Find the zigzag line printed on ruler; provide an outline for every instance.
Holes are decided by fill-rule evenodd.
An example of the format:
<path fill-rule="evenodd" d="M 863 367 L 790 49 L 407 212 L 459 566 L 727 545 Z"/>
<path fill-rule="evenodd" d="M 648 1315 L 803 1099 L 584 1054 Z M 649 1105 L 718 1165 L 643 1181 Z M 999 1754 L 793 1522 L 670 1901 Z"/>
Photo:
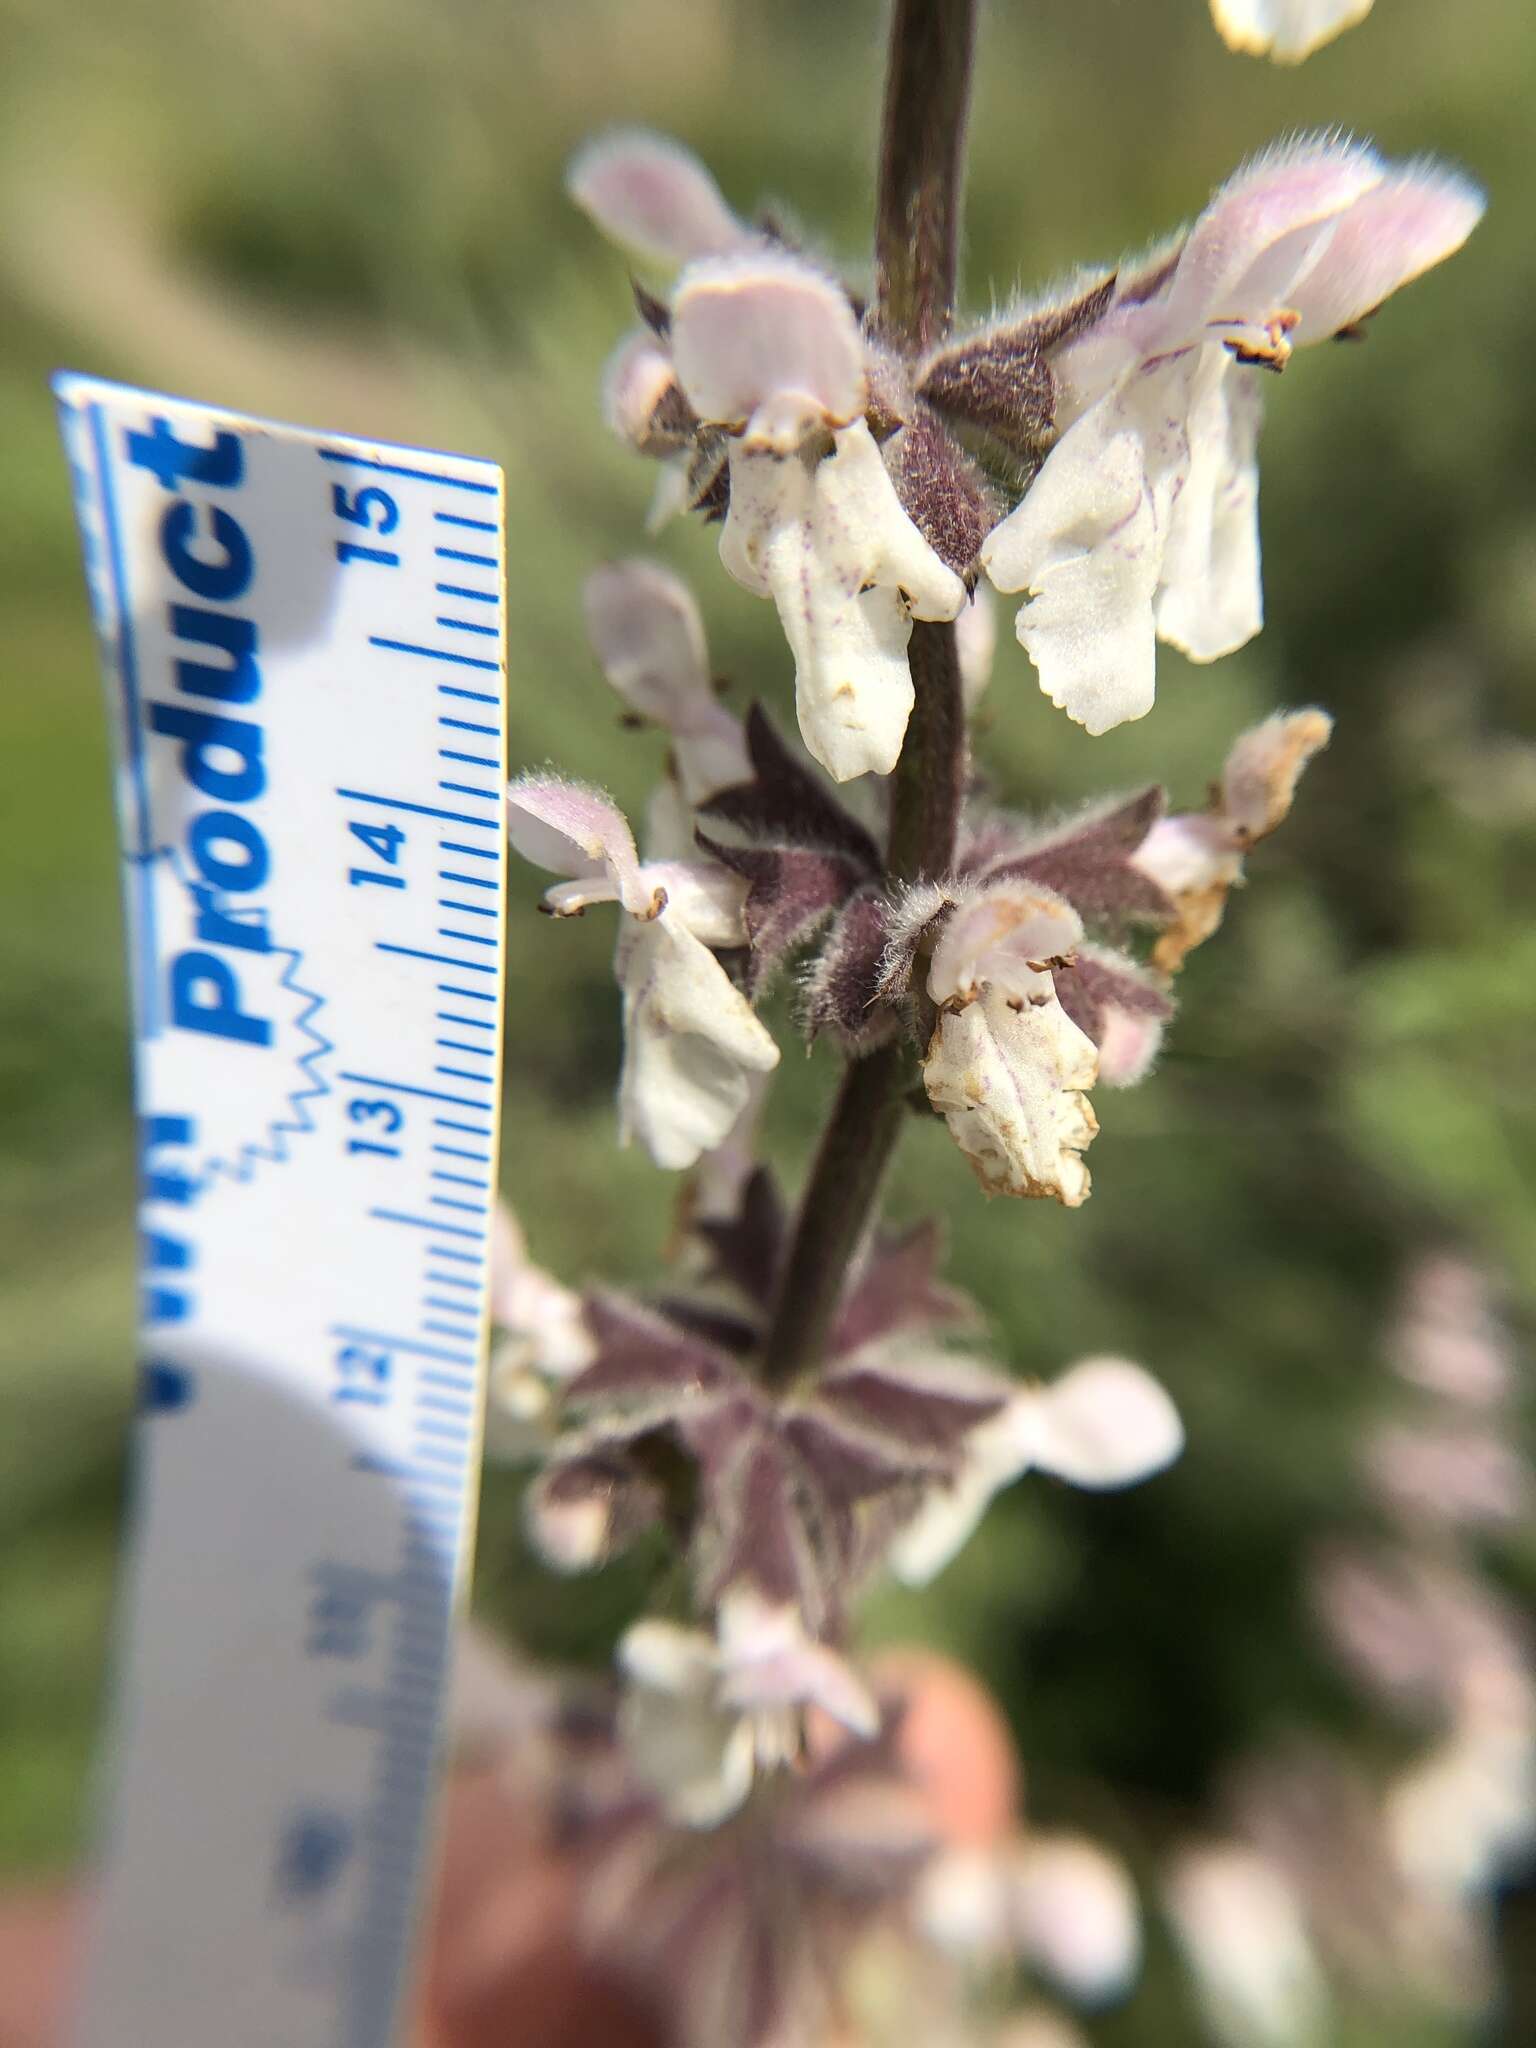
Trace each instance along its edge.
<path fill-rule="evenodd" d="M 219 1180 L 248 1183 L 259 1164 L 286 1165 L 290 1157 L 288 1140 L 317 1129 L 308 1105 L 331 1093 L 331 1084 L 314 1063 L 335 1050 L 333 1042 L 311 1021 L 327 999 L 297 979 L 304 959 L 302 949 L 273 943 L 262 954 L 249 956 L 283 964 L 268 986 L 285 990 L 299 1001 L 295 1012 L 280 1020 L 283 1031 L 297 1030 L 310 1042 L 306 1052 L 289 1052 L 304 1085 L 275 1091 L 285 1099 L 285 1111 L 266 1121 L 266 1135 L 236 1145 L 224 1144 L 203 1160 L 197 1171 L 197 1188 L 203 1193 Z M 131 863 L 156 868 L 174 881 L 189 905 L 194 901 L 188 869 L 179 848 L 164 845 L 146 864 L 129 855 Z M 166 930 L 174 928 L 167 917 Z"/>
<path fill-rule="evenodd" d="M 324 1003 L 325 998 L 301 985 L 294 976 L 302 963 L 302 953 L 296 949 L 274 946 L 271 950 L 287 959 L 279 984 L 305 1000 L 308 1006 L 292 1021 L 315 1042 L 310 1051 L 298 1057 L 297 1066 L 308 1075 L 311 1086 L 289 1092 L 288 1102 L 298 1119 L 282 1118 L 269 1126 L 269 1140 L 245 1145 L 235 1163 L 216 1158 L 205 1163 L 201 1187 L 206 1188 L 220 1175 L 241 1183 L 248 1182 L 259 1162 L 286 1163 L 289 1154 L 283 1137 L 308 1134 L 317 1128 L 305 1104 L 330 1094 L 330 1084 L 311 1064 L 334 1049 L 334 1045 L 308 1021 Z"/>

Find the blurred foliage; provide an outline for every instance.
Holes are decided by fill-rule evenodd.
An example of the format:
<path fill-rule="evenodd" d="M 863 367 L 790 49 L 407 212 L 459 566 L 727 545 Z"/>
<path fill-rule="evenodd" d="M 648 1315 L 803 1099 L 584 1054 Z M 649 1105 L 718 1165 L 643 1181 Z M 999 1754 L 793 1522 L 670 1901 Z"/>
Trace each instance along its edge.
<path fill-rule="evenodd" d="M 1273 389 L 1264 448 L 1267 633 L 1213 671 L 1164 655 L 1156 714 L 1095 741 L 1050 710 L 1007 636 L 986 713 L 985 756 L 1009 800 L 1043 805 L 1156 777 L 1195 803 L 1237 729 L 1276 703 L 1322 702 L 1340 723 L 1287 832 L 1254 861 L 1250 888 L 1187 975 L 1174 1046 L 1145 1090 L 1102 1096 L 1087 1210 L 983 1203 L 941 1128 L 913 1128 L 894 1202 L 945 1213 L 959 1277 L 987 1304 L 1001 1354 L 1028 1373 L 1094 1350 L 1138 1355 L 1167 1379 L 1189 1421 L 1190 1451 L 1172 1475 L 1121 1499 L 1019 1488 L 932 1595 L 881 1598 L 871 1632 L 926 1635 L 978 1664 L 1015 1716 L 1038 1814 L 1085 1819 L 1142 1857 L 1188 1824 L 1230 1754 L 1298 1724 L 1348 1725 L 1354 1711 L 1308 1629 L 1299 1573 L 1315 1537 L 1355 1519 L 1354 1425 L 1381 1398 L 1380 1329 L 1403 1260 L 1432 1243 L 1461 1242 L 1504 1272 L 1526 1317 L 1533 1297 L 1536 828 L 1536 383 L 1528 370 L 1536 310 L 1536 17 L 1524 0 L 1394 0 L 1297 74 L 1224 52 L 1200 0 L 993 0 L 982 53 L 965 277 L 973 308 L 1145 240 L 1189 214 L 1246 152 L 1295 127 L 1345 123 L 1399 153 L 1433 148 L 1486 180 L 1493 205 L 1468 251 L 1389 308 L 1364 347 L 1309 351 Z M 643 801 L 657 743 L 623 735 L 579 633 L 578 585 L 594 559 L 637 547 L 650 478 L 605 440 L 592 401 L 602 358 L 628 318 L 623 269 L 560 198 L 561 163 L 582 134 L 618 118 L 675 130 L 699 150 L 740 205 L 769 194 L 856 273 L 864 266 L 882 10 L 727 0 L 358 0 L 237 7 L 229 0 L 0 0 L 0 587 L 9 643 L 8 742 L 0 753 L 0 892 L 9 947 L 0 1028 L 6 1375 L 0 1463 L 0 1867 L 56 1866 L 81 1847 L 118 1525 L 131 1344 L 131 1144 L 116 866 L 99 684 L 44 375 L 61 362 L 280 416 L 497 455 L 509 471 L 515 748 Z M 617 1023 L 602 919 L 555 931 L 533 920 L 531 875 L 515 901 L 504 1183 L 553 1270 L 647 1281 L 667 1235 L 656 1175 L 611 1145 Z M 487 1480 L 480 1602 L 536 1651 L 595 1660 L 645 1590 L 644 1558 L 578 1598 L 539 1575 L 520 1547 L 515 1479 Z M 731 697 L 787 701 L 787 661 L 771 615 L 718 573 L 708 533 L 669 530 L 660 551 L 696 577 Z M 767 1142 L 793 1185 L 833 1077 L 826 1054 L 787 1060 Z M 1114 2045 L 1193 2038 L 1176 1975 L 1156 1939 L 1146 1993 L 1100 2031 Z M 1491 1562 L 1528 1597 L 1536 1569 L 1531 1532 Z M 1359 2043 L 1426 2041 L 1401 2017 L 1360 2023 Z"/>

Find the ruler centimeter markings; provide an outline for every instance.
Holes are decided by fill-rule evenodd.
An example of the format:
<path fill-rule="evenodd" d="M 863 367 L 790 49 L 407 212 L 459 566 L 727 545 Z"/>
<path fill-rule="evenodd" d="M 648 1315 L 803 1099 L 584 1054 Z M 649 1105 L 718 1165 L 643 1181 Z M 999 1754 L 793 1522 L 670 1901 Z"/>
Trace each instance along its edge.
<path fill-rule="evenodd" d="M 66 373 L 55 381 L 116 735 L 140 1118 L 144 1353 L 133 1534 L 121 1608 L 116 1739 L 79 2038 L 86 2048 L 383 2048 L 397 2037 L 420 1903 L 453 1619 L 464 1593 L 479 1467 L 502 1017 L 505 737 L 503 482 L 494 464 L 297 429 Z"/>

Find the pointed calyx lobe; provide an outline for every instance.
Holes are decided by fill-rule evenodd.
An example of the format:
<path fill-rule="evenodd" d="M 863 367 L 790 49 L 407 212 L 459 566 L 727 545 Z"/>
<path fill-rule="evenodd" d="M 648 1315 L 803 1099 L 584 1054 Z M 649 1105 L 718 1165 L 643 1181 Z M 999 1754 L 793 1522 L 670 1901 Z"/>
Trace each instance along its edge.
<path fill-rule="evenodd" d="M 760 708 L 754 705 L 746 720 L 746 741 L 754 779 L 720 792 L 700 809 L 702 814 L 734 829 L 750 843 L 733 844 L 700 829 L 700 847 L 749 883 L 743 918 L 750 948 L 748 985 L 754 992 L 764 986 L 788 953 L 804 943 L 850 902 L 870 900 L 883 866 L 874 838 L 833 795 L 820 776 L 786 746 Z M 823 955 L 837 949 L 838 933 L 834 930 Z"/>
<path fill-rule="evenodd" d="M 946 1325 L 974 1319 L 970 1303 L 936 1277 L 942 1245 L 936 1225 L 877 1240 L 847 1288 L 820 1377 L 812 1387 L 773 1396 L 754 1378 L 749 1357 L 712 1340 L 688 1309 L 647 1306 L 612 1293 L 595 1296 L 586 1307 L 597 1355 L 565 1390 L 573 1426 L 529 1498 L 531 1532 L 552 1563 L 569 1570 L 597 1564 L 667 1513 L 687 1539 L 699 1597 L 707 1605 L 744 1585 L 768 1602 L 795 1605 L 813 1634 L 836 1634 L 854 1578 L 872 1552 L 866 1523 L 870 1502 L 909 1508 L 919 1488 L 954 1471 L 967 1433 L 1002 1408 L 1010 1383 L 939 1352 L 936 1334 Z M 744 1301 L 747 1333 L 763 1327 L 780 1277 L 786 1240 L 782 1205 L 767 1173 L 748 1181 L 736 1215 L 697 1226 L 716 1272 Z"/>
<path fill-rule="evenodd" d="M 744 726 L 753 779 L 718 792 L 701 806 L 700 848 L 748 883 L 743 919 L 749 945 L 748 990 L 760 992 L 794 950 L 815 944 L 804 982 L 803 1022 L 811 1039 L 825 1033 L 850 1052 L 865 1053 L 903 1029 L 915 1029 L 920 1050 L 926 1042 L 915 966 L 920 953 L 933 947 L 955 905 L 1006 884 L 1040 885 L 1075 911 L 1097 943 L 1079 974 L 1064 967 L 1063 1007 L 1094 1042 L 1107 1008 L 1161 1020 L 1171 1007 L 1132 958 L 1108 949 L 1136 927 L 1165 927 L 1176 920 L 1175 900 L 1137 856 L 1164 813 L 1164 794 L 1156 788 L 1099 803 L 1072 817 L 1042 825 L 1002 815 L 979 815 L 967 827 L 952 880 L 904 894 L 892 890 L 877 843 L 816 772 L 781 739 L 760 707 L 753 707 Z"/>
<path fill-rule="evenodd" d="M 917 394 L 954 426 L 978 432 L 1031 473 L 1042 461 L 1054 438 L 1057 392 L 1048 352 L 1070 341 L 1102 315 L 1113 297 L 1116 280 L 1112 273 L 1055 305 L 1043 307 L 947 345 L 926 361 L 918 375 Z"/>

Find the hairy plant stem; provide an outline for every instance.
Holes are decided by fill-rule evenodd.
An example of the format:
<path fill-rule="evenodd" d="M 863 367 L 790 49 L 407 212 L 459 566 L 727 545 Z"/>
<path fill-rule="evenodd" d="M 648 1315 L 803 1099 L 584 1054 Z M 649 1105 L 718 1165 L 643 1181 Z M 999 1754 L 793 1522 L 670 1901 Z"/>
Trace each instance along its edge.
<path fill-rule="evenodd" d="M 893 345 L 910 354 L 942 337 L 951 319 L 958 266 L 961 193 L 978 0 L 894 0 L 876 205 L 876 324 Z M 769 1386 L 787 1387 L 821 1358 L 847 1272 L 876 1213 L 880 1189 L 904 1120 L 912 1078 L 910 1049 L 899 1040 L 848 1062 L 802 1198 L 760 1366 Z M 965 725 L 953 626 L 915 623 L 909 653 L 916 702 L 893 781 L 889 868 L 901 882 L 942 875 L 953 863 L 965 761 Z"/>

